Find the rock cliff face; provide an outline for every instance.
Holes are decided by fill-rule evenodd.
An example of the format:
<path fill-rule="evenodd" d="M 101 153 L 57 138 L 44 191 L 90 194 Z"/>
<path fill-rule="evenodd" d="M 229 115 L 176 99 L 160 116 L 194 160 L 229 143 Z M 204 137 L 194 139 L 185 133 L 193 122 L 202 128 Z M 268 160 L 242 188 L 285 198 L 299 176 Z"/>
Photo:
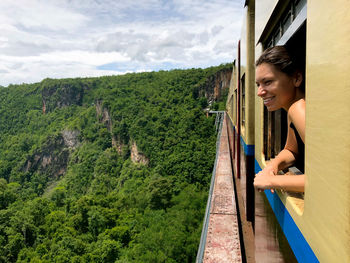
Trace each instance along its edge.
<path fill-rule="evenodd" d="M 100 99 L 95 103 L 97 119 L 102 123 L 106 125 L 107 129 L 110 133 L 112 141 L 112 146 L 116 148 L 117 152 L 122 155 L 123 149 L 126 146 L 128 146 L 123 144 L 119 138 L 114 135 L 112 131 L 113 125 L 111 117 L 111 115 L 108 109 L 103 107 L 103 103 Z M 139 163 L 144 165 L 148 165 L 149 161 L 147 157 L 142 153 L 138 151 L 137 145 L 135 141 L 130 140 L 129 144 L 130 150 L 130 156 L 131 160 L 135 163 Z"/>
<path fill-rule="evenodd" d="M 98 100 L 95 102 L 96 112 L 96 116 L 98 120 L 102 123 L 104 123 L 111 136 L 112 142 L 112 146 L 115 147 L 115 148 L 119 154 L 122 154 L 123 147 L 126 145 L 122 144 L 121 140 L 115 136 L 114 135 L 112 131 L 113 124 L 112 122 L 111 115 L 108 109 L 107 108 L 103 108 L 103 102 L 102 100 Z"/>
<path fill-rule="evenodd" d="M 207 98 L 209 104 L 210 104 L 219 100 L 220 100 L 225 93 L 225 91 L 229 89 L 232 71 L 232 69 L 224 69 L 219 71 L 215 74 L 209 77 L 205 83 L 199 87 L 199 97 L 203 97 L 203 96 Z"/>
<path fill-rule="evenodd" d="M 136 142 L 131 142 L 131 160 L 135 163 L 139 163 L 144 165 L 148 165 L 149 161 L 148 159 L 143 153 L 139 152 L 137 147 Z"/>
<path fill-rule="evenodd" d="M 60 108 L 72 105 L 82 105 L 83 97 L 85 88 L 79 84 L 75 85 L 70 83 L 66 83 L 63 81 L 58 84 L 54 85 L 46 85 L 44 80 L 43 83 L 42 95 L 43 107 L 43 113 L 45 113 L 53 110 L 56 108 Z M 50 80 L 45 80 L 48 82 Z"/>
<path fill-rule="evenodd" d="M 64 141 L 64 145 L 70 149 L 74 149 L 78 147 L 80 145 L 79 138 L 80 132 L 77 130 L 65 130 L 61 132 Z"/>
<path fill-rule="evenodd" d="M 101 100 L 97 100 L 95 106 L 96 104 L 96 111 L 97 117 L 100 122 L 105 124 L 108 131 L 111 132 L 112 130 L 112 122 L 111 118 L 110 113 L 107 108 L 104 108 L 102 107 L 103 103 Z"/>
<path fill-rule="evenodd" d="M 78 138 L 81 132 L 77 131 L 64 130 L 63 132 L 57 135 L 49 137 L 42 147 L 37 152 L 30 156 L 29 156 L 22 169 L 25 172 L 29 172 L 33 173 L 36 172 L 48 174 L 52 179 L 57 179 L 65 173 L 68 165 L 69 157 L 71 151 L 78 147 L 80 143 Z"/>

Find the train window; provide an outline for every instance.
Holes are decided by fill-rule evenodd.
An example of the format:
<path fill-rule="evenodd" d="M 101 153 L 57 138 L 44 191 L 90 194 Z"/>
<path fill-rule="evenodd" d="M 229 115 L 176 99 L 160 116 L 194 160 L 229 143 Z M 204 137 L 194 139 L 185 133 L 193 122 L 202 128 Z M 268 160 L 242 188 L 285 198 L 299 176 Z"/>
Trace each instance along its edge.
<path fill-rule="evenodd" d="M 295 10 L 294 12 L 296 17 L 298 15 L 306 4 L 306 0 L 297 0 L 299 1 L 295 1 L 294 6 L 294 10 Z"/>
<path fill-rule="evenodd" d="M 281 32 L 280 28 L 281 30 L 280 25 L 275 32 L 273 39 L 273 43 L 277 43 L 278 41 L 281 37 Z"/>
<path fill-rule="evenodd" d="M 263 152 L 265 160 L 267 160 L 271 159 L 271 155 L 269 150 L 268 147 L 269 136 L 268 125 L 268 112 L 265 106 L 263 109 Z"/>
<path fill-rule="evenodd" d="M 244 73 L 241 79 L 241 119 L 242 125 L 244 128 L 245 124 L 245 109 L 246 105 L 245 100 L 245 75 Z"/>
<path fill-rule="evenodd" d="M 283 29 L 282 27 L 283 32 L 286 32 L 287 28 L 288 29 L 292 22 L 292 12 L 289 11 L 286 15 L 286 16 L 283 20 L 282 25 Z"/>
<path fill-rule="evenodd" d="M 269 160 L 274 157 L 282 150 L 285 143 L 287 132 L 287 119 L 285 110 L 280 110 L 272 112 L 268 112 L 264 106 L 264 123 L 263 127 L 264 139 L 264 152 L 265 160 Z"/>
<path fill-rule="evenodd" d="M 233 112 L 234 112 L 233 116 L 234 120 L 234 122 L 237 126 L 237 109 L 235 106 Z M 237 87 L 234 91 L 234 103 L 236 106 L 238 102 L 237 99 Z"/>
<path fill-rule="evenodd" d="M 277 45 L 283 35 L 288 29 L 292 24 L 292 23 L 298 16 L 302 10 L 306 5 L 306 0 L 292 0 L 288 5 L 281 17 L 282 17 L 277 23 L 272 32 L 271 36 L 269 37 L 265 43 L 265 47 L 269 47 Z"/>
<path fill-rule="evenodd" d="M 297 56 L 301 69 L 305 72 L 306 36 L 306 25 L 305 21 L 301 24 L 285 42 L 281 43 L 281 38 L 286 36 L 281 36 L 280 40 L 277 40 L 276 36 L 287 30 L 287 28 L 292 27 L 293 21 L 293 17 L 296 13 L 296 9 L 304 2 L 305 7 L 305 0 L 301 0 L 299 1 L 292 1 L 288 10 L 284 12 L 285 16 L 280 19 L 279 26 L 273 32 L 271 37 L 267 39 L 264 46 L 269 47 L 272 43 L 273 45 L 280 44 L 285 44 L 294 56 Z M 263 151 L 266 162 L 267 161 L 275 157 L 283 148 L 286 140 L 287 132 L 287 115 L 284 110 L 280 110 L 272 112 L 268 112 L 264 106 L 263 137 L 264 138 L 263 145 Z M 292 13 L 291 9 L 295 10 Z"/>

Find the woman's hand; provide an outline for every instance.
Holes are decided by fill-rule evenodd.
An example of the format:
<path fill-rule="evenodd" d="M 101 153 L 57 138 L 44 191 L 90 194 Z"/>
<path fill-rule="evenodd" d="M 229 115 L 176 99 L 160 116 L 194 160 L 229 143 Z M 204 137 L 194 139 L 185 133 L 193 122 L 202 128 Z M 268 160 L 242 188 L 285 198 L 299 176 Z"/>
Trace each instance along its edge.
<path fill-rule="evenodd" d="M 262 191 L 266 189 L 270 189 L 273 194 L 274 192 L 273 178 L 276 176 L 275 171 L 277 169 L 267 166 L 255 176 L 254 183 L 254 187 L 258 189 L 260 191 Z"/>

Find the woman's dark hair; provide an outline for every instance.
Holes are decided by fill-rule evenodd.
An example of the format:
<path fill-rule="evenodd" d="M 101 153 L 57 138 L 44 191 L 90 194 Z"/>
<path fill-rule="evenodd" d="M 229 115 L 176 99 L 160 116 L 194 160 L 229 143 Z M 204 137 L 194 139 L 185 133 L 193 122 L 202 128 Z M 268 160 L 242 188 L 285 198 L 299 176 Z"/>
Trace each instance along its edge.
<path fill-rule="evenodd" d="M 259 66 L 261 64 L 266 63 L 274 65 L 277 69 L 289 75 L 293 75 L 296 71 L 300 70 L 299 64 L 297 58 L 294 56 L 292 56 L 285 46 L 276 46 L 268 48 L 261 54 L 261 55 L 257 61 L 256 62 L 256 66 Z"/>

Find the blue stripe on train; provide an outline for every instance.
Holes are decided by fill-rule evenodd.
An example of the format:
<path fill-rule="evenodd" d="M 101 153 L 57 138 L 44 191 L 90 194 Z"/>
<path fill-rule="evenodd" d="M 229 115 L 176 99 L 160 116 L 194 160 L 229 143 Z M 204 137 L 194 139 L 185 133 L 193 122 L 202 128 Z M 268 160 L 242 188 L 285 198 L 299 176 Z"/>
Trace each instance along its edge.
<path fill-rule="evenodd" d="M 242 146 L 243 144 L 244 153 L 248 156 L 254 156 L 254 153 L 255 149 L 254 145 L 247 145 L 243 139 L 244 138 L 240 137 L 241 143 Z"/>
<path fill-rule="evenodd" d="M 264 190 L 265 194 L 276 217 L 283 231 L 298 262 L 306 262 L 308 263 L 319 262 L 312 250 L 299 229 L 295 223 L 293 219 L 276 193 L 272 194 L 270 190 Z M 255 160 L 255 174 L 262 170 L 261 169 L 256 159 Z"/>

